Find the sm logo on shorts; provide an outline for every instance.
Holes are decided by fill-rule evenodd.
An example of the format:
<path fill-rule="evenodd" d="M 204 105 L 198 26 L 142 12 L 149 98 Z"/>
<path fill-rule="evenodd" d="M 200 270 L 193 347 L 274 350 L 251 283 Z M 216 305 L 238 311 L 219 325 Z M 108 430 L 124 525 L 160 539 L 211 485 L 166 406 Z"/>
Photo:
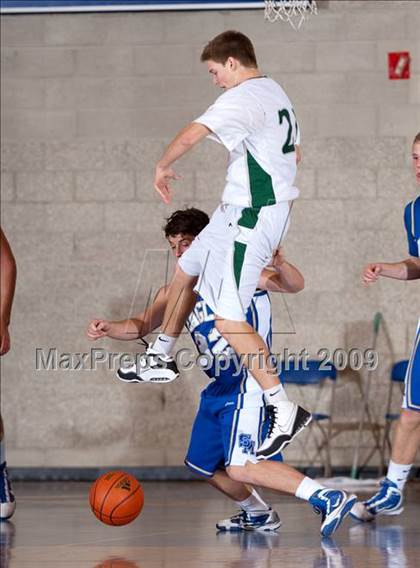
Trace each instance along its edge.
<path fill-rule="evenodd" d="M 251 435 L 249 434 L 248 434 L 243 433 L 239 434 L 239 447 L 242 448 L 242 452 L 245 454 L 254 454 L 254 450 L 255 442 L 251 439 Z"/>

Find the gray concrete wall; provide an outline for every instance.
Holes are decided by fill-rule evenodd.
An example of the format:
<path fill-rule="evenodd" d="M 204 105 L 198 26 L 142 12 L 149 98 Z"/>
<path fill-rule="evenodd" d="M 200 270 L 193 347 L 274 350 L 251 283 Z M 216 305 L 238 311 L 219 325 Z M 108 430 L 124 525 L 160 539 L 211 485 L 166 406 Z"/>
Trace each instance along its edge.
<path fill-rule="evenodd" d="M 13 349 L 2 361 L 2 407 L 7 433 L 9 463 L 17 466 L 176 465 L 182 462 L 200 390 L 207 382 L 196 370 L 168 386 L 119 384 L 103 364 L 97 371 L 35 371 L 35 349 L 55 347 L 62 352 L 87 352 L 92 346 L 84 337 L 85 326 L 92 317 L 120 318 L 143 307 L 151 288 L 165 277 L 165 256 L 161 228 L 164 216 L 177 207 L 192 204 L 212 212 L 222 191 L 226 156 L 222 148 L 207 141 L 177 166 L 184 180 L 177 184 L 175 203 L 169 209 L 159 202 L 152 189 L 153 166 L 171 135 L 201 112 L 218 94 L 198 60 L 203 43 L 224 29 L 237 28 L 253 38 L 262 70 L 281 82 L 292 100 L 301 123 L 303 158 L 298 184 L 301 190 L 286 243 L 287 256 L 303 270 L 307 287 L 299 296 L 273 299 L 275 331 L 284 332 L 275 336 L 275 348 L 303 349 L 369 347 L 373 313 L 381 309 L 387 321 L 395 357 L 407 356 L 419 311 L 419 292 L 417 284 L 385 281 L 368 290 L 360 286 L 360 267 L 369 260 L 398 260 L 407 256 L 402 216 L 404 203 L 417 193 L 410 165 L 410 142 L 420 126 L 420 2 L 382 2 L 332 2 L 297 33 L 286 24 L 267 24 L 260 12 L 153 13 L 9 16 L 2 17 L 2 221 L 18 261 L 18 283 L 11 327 Z M 387 51 L 411 51 L 413 77 L 408 81 L 387 80 Z M 386 391 L 390 351 L 382 333 L 377 346 L 382 355 L 374 386 L 375 400 Z M 354 419 L 359 414 L 350 373 L 340 378 L 340 409 Z M 350 463 L 352 435 L 342 438 L 334 455 L 335 463 Z M 104 341 L 99 345 L 115 352 L 131 349 L 123 342 Z M 304 460 L 298 446 L 287 454 L 291 461 Z"/>

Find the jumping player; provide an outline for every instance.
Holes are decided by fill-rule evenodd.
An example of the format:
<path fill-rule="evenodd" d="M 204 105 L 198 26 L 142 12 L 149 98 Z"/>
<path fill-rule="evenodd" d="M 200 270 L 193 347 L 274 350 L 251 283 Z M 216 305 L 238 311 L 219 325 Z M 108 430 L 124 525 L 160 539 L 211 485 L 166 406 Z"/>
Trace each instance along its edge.
<path fill-rule="evenodd" d="M 10 344 L 9 327 L 16 280 L 16 263 L 10 246 L 2 229 L 0 227 L 0 355 L 3 356 L 10 350 Z M 16 505 L 15 498 L 12 492 L 10 481 L 8 478 L 4 442 L 4 432 L 2 418 L 0 413 L 0 520 L 4 520 L 9 518 L 13 515 Z"/>
<path fill-rule="evenodd" d="M 195 302 L 194 285 L 216 316 L 216 328 L 237 353 L 244 355 L 244 364 L 252 369 L 254 378 L 264 391 L 271 427 L 257 453 L 263 459 L 279 453 L 311 420 L 310 413 L 289 400 L 270 361 L 269 349 L 263 339 L 247 320 L 246 315 L 262 273 L 287 231 L 292 203 L 300 192 L 293 186 L 298 158 L 299 130 L 292 104 L 279 84 L 259 72 L 253 46 L 248 37 L 238 31 L 226 31 L 209 42 L 202 52 L 201 61 L 205 62 L 215 84 L 225 91 L 206 112 L 178 133 L 156 166 L 155 187 L 164 201 L 169 204 L 171 196 L 170 180 L 178 179 L 171 166 L 205 137 L 209 137 L 225 146 L 229 152 L 229 161 L 222 203 L 214 213 L 209 223 L 180 261 L 169 289 L 162 330 L 135 371 L 142 380 L 172 380 L 179 376 L 172 354 L 177 339 Z M 256 359 L 263 364 L 253 365 Z M 132 374 L 134 369 L 128 369 L 127 374 Z"/>
<path fill-rule="evenodd" d="M 363 503 L 356 503 L 351 513 L 354 518 L 364 521 L 371 521 L 378 515 L 397 515 L 403 511 L 403 490 L 420 444 L 420 318 L 405 379 L 405 390 L 401 414 L 397 424 L 392 449 L 391 459 L 389 464 L 386 478 L 382 481 L 380 491 Z M 415 200 L 407 204 L 404 213 L 404 219 L 407 235 L 410 258 L 394 263 L 384 263 L 380 262 L 369 264 L 364 267 L 362 278 L 365 284 L 375 283 L 381 277 L 393 278 L 399 280 L 409 280 L 420 279 L 420 195 Z M 416 181 L 420 186 L 420 132 L 413 141 L 412 158 Z"/>
<path fill-rule="evenodd" d="M 326 536 L 336 529 L 355 501 L 355 496 L 348 497 L 344 492 L 328 490 L 290 467 L 273 460 L 257 462 L 256 447 L 266 425 L 263 420 L 265 404 L 261 388 L 247 369 L 234 364 L 235 353 L 216 328 L 214 312 L 201 296 L 196 295 L 196 303 L 187 321 L 187 327 L 198 350 L 212 359 L 212 367 L 206 372 L 213 381 L 202 393 L 200 407 L 194 423 L 190 443 L 185 462 L 190 468 L 202 475 L 214 486 L 239 504 L 240 512 L 230 518 L 217 522 L 218 530 L 276 530 L 281 524 L 277 514 L 269 505 L 265 503 L 255 489 L 248 488 L 246 484 L 255 484 L 294 494 L 311 502 L 323 516 L 322 531 Z M 295 267 L 284 260 L 281 251 L 277 251 L 273 258 L 271 269 L 264 269 L 259 281 L 259 289 L 254 295 L 247 313 L 247 321 L 256 327 L 270 348 L 271 340 L 271 307 L 267 290 L 278 292 L 297 292 L 303 288 L 303 277 Z M 167 301 L 168 288 L 161 288 L 152 305 L 142 313 L 128 320 L 112 322 L 104 320 L 93 320 L 88 327 L 87 334 L 90 339 L 95 340 L 106 336 L 122 340 L 132 340 L 145 335 L 161 324 Z M 190 247 L 196 237 L 209 221 L 207 215 L 195 208 L 175 212 L 169 219 L 165 229 L 165 234 L 174 254 L 180 259 Z M 216 371 L 216 360 L 220 356 L 233 361 L 221 372 Z M 121 372 L 120 379 L 129 382 L 140 381 L 135 372 L 129 376 Z"/>

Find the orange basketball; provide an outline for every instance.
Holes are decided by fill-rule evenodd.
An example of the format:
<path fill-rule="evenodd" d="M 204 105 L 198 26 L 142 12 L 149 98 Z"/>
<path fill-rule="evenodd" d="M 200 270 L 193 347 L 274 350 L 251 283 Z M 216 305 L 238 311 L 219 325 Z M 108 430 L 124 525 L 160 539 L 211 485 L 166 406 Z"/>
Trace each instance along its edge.
<path fill-rule="evenodd" d="M 143 508 L 144 500 L 144 494 L 141 486 L 135 477 L 123 471 L 110 471 L 99 477 L 93 484 L 90 490 L 89 496 L 89 500 L 91 508 L 96 517 L 102 522 L 109 525 L 124 525 L 129 523 L 137 517 Z"/>

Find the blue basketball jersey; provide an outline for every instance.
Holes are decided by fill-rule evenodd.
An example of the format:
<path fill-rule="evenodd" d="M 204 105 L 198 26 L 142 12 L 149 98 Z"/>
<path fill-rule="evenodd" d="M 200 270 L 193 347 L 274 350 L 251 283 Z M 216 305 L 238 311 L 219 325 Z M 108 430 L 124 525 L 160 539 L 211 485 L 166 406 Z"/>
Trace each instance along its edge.
<path fill-rule="evenodd" d="M 408 243 L 409 254 L 416 257 L 420 257 L 420 196 L 413 201 L 407 204 L 405 208 L 404 215 L 405 228 L 406 228 Z"/>
<path fill-rule="evenodd" d="M 198 350 L 203 356 L 205 363 L 203 369 L 210 378 L 216 381 L 208 386 L 214 394 L 223 395 L 238 393 L 261 392 L 261 388 L 246 368 L 242 365 L 239 357 L 225 339 L 215 327 L 215 314 L 200 295 L 196 304 L 186 323 L 187 328 Z M 271 303 L 267 291 L 257 291 L 254 296 L 246 315 L 246 320 L 262 337 L 270 350 L 272 337 L 271 320 Z"/>

